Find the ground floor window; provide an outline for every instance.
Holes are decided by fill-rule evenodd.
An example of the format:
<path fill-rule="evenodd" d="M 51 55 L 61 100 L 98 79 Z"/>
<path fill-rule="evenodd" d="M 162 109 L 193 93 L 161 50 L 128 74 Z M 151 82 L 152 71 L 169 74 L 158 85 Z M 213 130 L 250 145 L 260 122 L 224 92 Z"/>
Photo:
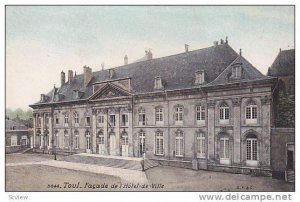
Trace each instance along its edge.
<path fill-rule="evenodd" d="M 65 131 L 64 134 L 64 146 L 65 148 L 69 148 L 69 136 L 67 131 Z"/>
<path fill-rule="evenodd" d="M 79 149 L 79 135 L 77 131 L 75 134 L 75 149 Z"/>
<path fill-rule="evenodd" d="M 25 135 L 21 137 L 21 145 L 24 145 L 22 146 L 27 145 L 27 136 Z"/>
<path fill-rule="evenodd" d="M 55 145 L 58 149 L 59 147 L 59 136 L 57 132 L 55 135 Z"/>
<path fill-rule="evenodd" d="M 183 133 L 184 132 L 180 131 L 176 133 L 175 144 L 175 155 L 179 157 L 182 157 L 183 155 L 184 146 Z"/>
<path fill-rule="evenodd" d="M 199 132 L 198 134 L 197 132 L 196 142 L 197 154 L 197 158 L 205 158 L 205 136 L 203 132 Z"/>
<path fill-rule="evenodd" d="M 17 146 L 18 145 L 17 142 L 17 137 L 18 136 L 15 135 L 11 136 L 11 146 Z"/>
<path fill-rule="evenodd" d="M 155 150 L 155 154 L 158 155 L 163 155 L 164 153 L 164 141 L 163 132 L 159 131 L 156 132 L 155 141 L 155 145 L 156 143 Z"/>
<path fill-rule="evenodd" d="M 89 132 L 86 136 L 86 149 L 89 150 L 90 150 L 91 136 L 90 138 Z"/>

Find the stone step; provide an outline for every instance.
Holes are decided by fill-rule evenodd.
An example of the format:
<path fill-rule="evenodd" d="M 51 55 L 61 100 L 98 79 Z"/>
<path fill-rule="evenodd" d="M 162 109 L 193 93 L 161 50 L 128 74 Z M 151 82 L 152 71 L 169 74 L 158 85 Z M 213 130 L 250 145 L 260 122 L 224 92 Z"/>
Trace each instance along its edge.
<path fill-rule="evenodd" d="M 286 171 L 287 179 L 286 178 L 287 182 L 289 182 L 294 183 L 295 181 L 295 171 Z"/>

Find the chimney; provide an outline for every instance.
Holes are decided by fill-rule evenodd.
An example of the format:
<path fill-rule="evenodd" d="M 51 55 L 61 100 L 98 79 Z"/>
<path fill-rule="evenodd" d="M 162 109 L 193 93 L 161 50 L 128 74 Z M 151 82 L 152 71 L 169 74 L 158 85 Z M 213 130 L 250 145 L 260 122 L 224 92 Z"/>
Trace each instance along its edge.
<path fill-rule="evenodd" d="M 214 41 L 214 46 L 218 46 L 218 41 Z"/>
<path fill-rule="evenodd" d="M 280 47 L 280 51 L 281 53 L 281 49 Z"/>
<path fill-rule="evenodd" d="M 242 56 L 242 49 L 240 49 L 239 55 Z"/>
<path fill-rule="evenodd" d="M 224 42 L 224 40 L 222 39 L 220 39 L 220 44 L 223 44 Z"/>
<path fill-rule="evenodd" d="M 149 51 L 145 51 L 147 59 L 148 60 L 152 59 L 152 55 L 153 57 L 151 50 L 149 48 Z"/>
<path fill-rule="evenodd" d="M 109 75 L 110 79 L 112 79 L 114 75 L 114 69 L 109 69 Z"/>
<path fill-rule="evenodd" d="M 91 80 L 92 78 L 92 69 L 89 67 L 85 65 L 83 68 L 84 68 L 84 87 L 88 87 L 87 86 Z"/>
<path fill-rule="evenodd" d="M 65 74 L 62 70 L 61 75 L 61 85 L 62 87 L 64 83 L 65 85 Z"/>
<path fill-rule="evenodd" d="M 129 56 L 125 55 L 124 60 L 124 65 L 127 65 L 128 63 L 128 57 Z"/>
<path fill-rule="evenodd" d="M 72 70 L 68 70 L 68 83 L 70 84 L 72 82 L 73 78 L 73 71 Z"/>
<path fill-rule="evenodd" d="M 185 52 L 188 52 L 188 49 L 189 45 L 187 44 L 185 44 Z"/>
<path fill-rule="evenodd" d="M 104 66 L 105 66 L 103 61 L 101 64 L 101 70 L 104 70 Z"/>
<path fill-rule="evenodd" d="M 225 44 L 228 44 L 228 37 L 226 35 Z"/>

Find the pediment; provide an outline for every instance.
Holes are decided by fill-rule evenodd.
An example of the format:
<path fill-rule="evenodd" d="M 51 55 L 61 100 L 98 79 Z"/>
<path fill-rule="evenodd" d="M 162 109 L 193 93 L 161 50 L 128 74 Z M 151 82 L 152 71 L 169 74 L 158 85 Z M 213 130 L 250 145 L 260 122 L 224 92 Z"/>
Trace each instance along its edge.
<path fill-rule="evenodd" d="M 129 96 L 131 95 L 130 92 L 129 92 L 124 89 L 120 88 L 120 87 L 110 83 L 107 83 L 99 89 L 91 96 L 90 100 L 97 100 L 101 99 L 116 98 L 120 97 Z"/>

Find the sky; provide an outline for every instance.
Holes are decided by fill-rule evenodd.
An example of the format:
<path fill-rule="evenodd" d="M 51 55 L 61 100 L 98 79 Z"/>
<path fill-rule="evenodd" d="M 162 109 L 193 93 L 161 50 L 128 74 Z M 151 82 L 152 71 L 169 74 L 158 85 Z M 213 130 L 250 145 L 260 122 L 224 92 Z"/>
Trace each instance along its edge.
<path fill-rule="evenodd" d="M 241 47 L 243 56 L 265 75 L 281 48 L 282 50 L 294 48 L 294 7 L 290 6 L 6 6 L 6 107 L 13 109 L 28 109 L 30 104 L 37 102 L 40 98 L 40 94 L 47 93 L 52 89 L 55 83 L 58 88 L 60 84 L 60 71 L 66 72 L 70 69 L 82 75 L 84 65 L 90 66 L 93 71 L 101 70 L 101 62 L 107 69 L 124 64 L 124 56 L 127 55 L 130 63 L 144 56 L 146 50 L 150 48 L 155 58 L 184 52 L 184 44 L 189 44 L 189 50 L 194 50 L 212 46 L 214 41 L 228 37 L 229 44 L 237 53 Z"/>

